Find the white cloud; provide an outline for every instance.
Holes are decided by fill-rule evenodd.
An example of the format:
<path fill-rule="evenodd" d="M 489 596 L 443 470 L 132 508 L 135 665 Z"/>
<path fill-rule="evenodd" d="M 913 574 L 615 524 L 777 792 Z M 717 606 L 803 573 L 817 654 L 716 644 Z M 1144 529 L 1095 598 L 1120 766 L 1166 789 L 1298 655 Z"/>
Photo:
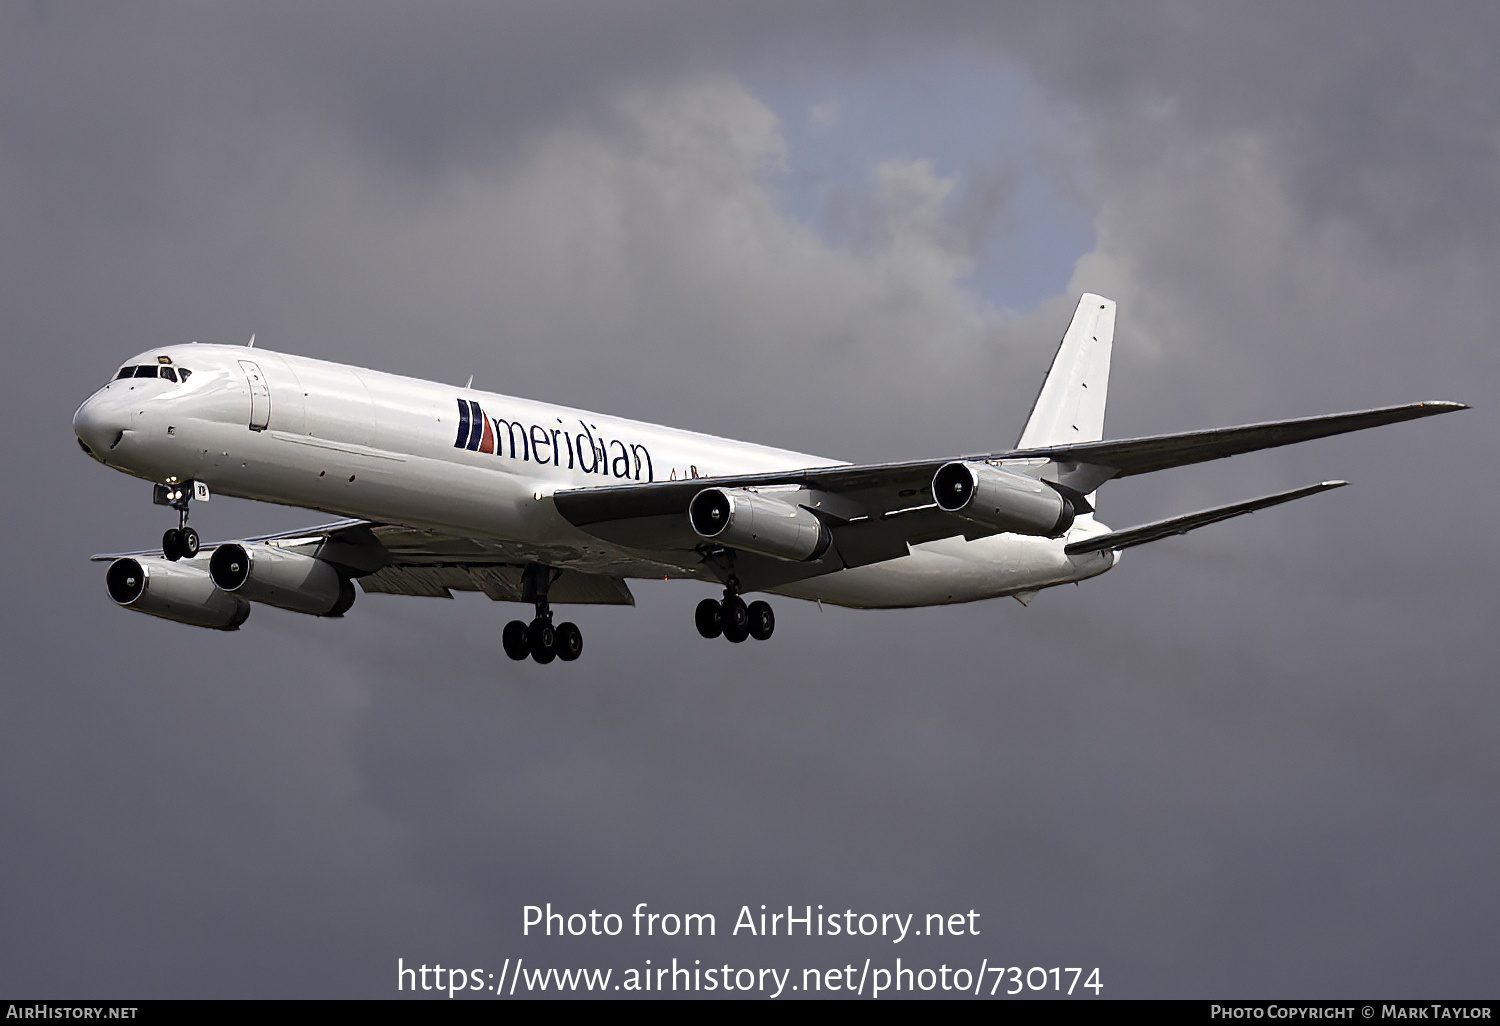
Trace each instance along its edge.
<path fill-rule="evenodd" d="M 540 135 L 499 169 L 463 172 L 445 185 L 444 200 L 407 228 L 408 242 L 388 273 L 410 280 L 426 267 L 424 290 L 442 296 L 448 321 L 471 322 L 456 334 L 481 341 L 465 359 L 488 387 L 528 389 L 493 379 L 503 372 L 552 399 L 623 412 L 840 455 L 878 457 L 891 451 L 849 451 L 864 440 L 901 441 L 878 409 L 946 408 L 954 394 L 978 400 L 997 348 L 1011 334 L 1001 316 L 964 283 L 973 266 L 972 241 L 946 210 L 956 182 L 936 175 L 929 161 L 886 162 L 873 170 L 873 196 L 845 212 L 853 245 L 847 250 L 830 244 L 784 211 L 778 200 L 775 172 L 786 162 L 786 145 L 773 113 L 730 77 L 699 77 L 663 87 L 625 91 L 610 104 L 610 117 Z M 1016 426 L 1007 418 L 995 444 L 1009 442 Z M 942 435 L 931 430 L 926 445 L 940 444 Z M 1055 324 L 1031 343 L 1058 333 Z"/>

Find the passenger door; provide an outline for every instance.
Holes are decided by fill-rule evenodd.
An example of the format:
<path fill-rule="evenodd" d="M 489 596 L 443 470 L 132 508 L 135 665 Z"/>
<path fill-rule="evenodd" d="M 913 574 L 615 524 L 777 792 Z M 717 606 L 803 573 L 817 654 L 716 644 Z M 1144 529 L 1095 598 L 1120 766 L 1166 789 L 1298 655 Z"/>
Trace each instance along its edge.
<path fill-rule="evenodd" d="M 251 397 L 250 429 L 254 431 L 265 430 L 269 422 L 271 398 L 267 382 L 258 365 L 250 360 L 240 360 L 239 362 L 248 379 Z"/>

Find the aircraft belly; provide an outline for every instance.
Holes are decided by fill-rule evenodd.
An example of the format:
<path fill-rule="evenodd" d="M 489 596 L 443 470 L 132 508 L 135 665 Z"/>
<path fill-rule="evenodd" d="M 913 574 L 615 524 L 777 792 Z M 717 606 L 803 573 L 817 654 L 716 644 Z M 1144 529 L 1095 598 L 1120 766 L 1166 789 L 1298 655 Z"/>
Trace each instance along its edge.
<path fill-rule="evenodd" d="M 555 534 L 558 525 L 572 533 L 573 528 L 550 511 L 550 504 L 535 500 L 532 483 L 515 476 L 415 456 L 399 456 L 293 436 L 268 435 L 263 442 L 240 440 L 240 451 L 218 456 L 205 478 L 216 491 L 284 504 L 302 506 L 380 522 L 420 525 L 457 534 L 540 542 Z"/>

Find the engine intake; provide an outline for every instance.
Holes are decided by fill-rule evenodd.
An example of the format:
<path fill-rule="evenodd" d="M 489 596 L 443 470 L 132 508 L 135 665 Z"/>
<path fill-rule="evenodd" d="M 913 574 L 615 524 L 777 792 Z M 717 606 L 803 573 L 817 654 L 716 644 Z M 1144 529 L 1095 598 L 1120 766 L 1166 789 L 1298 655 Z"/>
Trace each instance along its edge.
<path fill-rule="evenodd" d="M 352 582 L 324 560 L 261 543 L 228 543 L 217 546 L 209 562 L 209 572 L 215 585 L 227 593 L 297 612 L 320 616 L 341 616 L 353 605 L 356 595 Z"/>
<path fill-rule="evenodd" d="M 1045 537 L 1060 537 L 1074 524 L 1075 512 L 1071 502 L 1042 481 L 996 468 L 988 464 L 966 461 L 954 461 L 944 465 L 934 474 L 932 491 L 939 508 L 1001 531 Z"/>
<path fill-rule="evenodd" d="M 218 589 L 202 566 L 186 562 L 171 562 L 162 557 L 123 557 L 112 562 L 106 574 L 106 585 L 111 598 L 121 607 L 186 624 L 223 630 L 235 630 L 249 617 L 250 603 Z"/>
<path fill-rule="evenodd" d="M 701 537 L 734 548 L 791 561 L 808 561 L 822 557 L 832 542 L 831 534 L 820 519 L 804 508 L 745 489 L 708 488 L 698 493 L 689 505 L 689 518 L 694 531 Z"/>

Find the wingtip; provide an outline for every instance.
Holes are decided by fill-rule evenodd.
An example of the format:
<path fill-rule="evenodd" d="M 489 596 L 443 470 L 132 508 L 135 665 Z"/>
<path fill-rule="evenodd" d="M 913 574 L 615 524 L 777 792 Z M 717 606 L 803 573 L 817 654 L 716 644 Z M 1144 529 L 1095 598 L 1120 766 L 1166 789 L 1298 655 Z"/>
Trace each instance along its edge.
<path fill-rule="evenodd" d="M 1426 401 L 1416 404 L 1420 407 L 1425 408 L 1432 408 L 1436 412 L 1452 412 L 1460 410 L 1465 410 L 1471 408 L 1468 404 L 1452 401 Z"/>

